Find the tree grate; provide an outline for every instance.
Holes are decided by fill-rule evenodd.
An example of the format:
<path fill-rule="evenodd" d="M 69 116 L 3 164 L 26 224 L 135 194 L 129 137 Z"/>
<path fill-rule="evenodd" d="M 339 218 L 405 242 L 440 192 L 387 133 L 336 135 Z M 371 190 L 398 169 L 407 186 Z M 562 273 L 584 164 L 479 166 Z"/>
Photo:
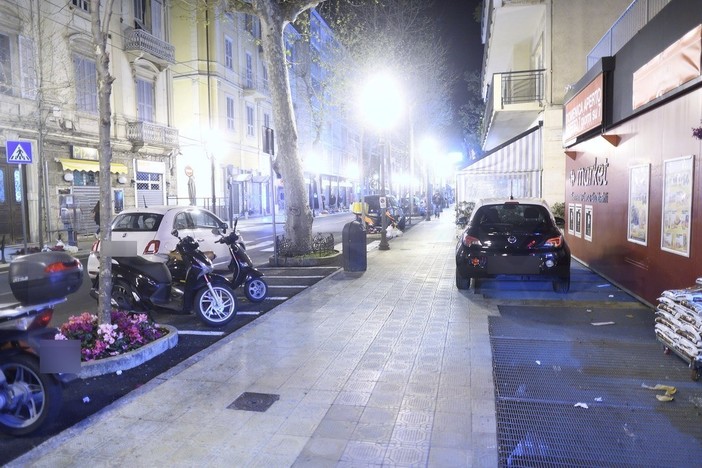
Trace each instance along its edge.
<path fill-rule="evenodd" d="M 260 393 L 244 392 L 226 408 L 231 409 L 258 412 L 265 412 L 271 407 L 273 403 L 279 400 L 280 396 L 276 394 L 266 394 Z"/>

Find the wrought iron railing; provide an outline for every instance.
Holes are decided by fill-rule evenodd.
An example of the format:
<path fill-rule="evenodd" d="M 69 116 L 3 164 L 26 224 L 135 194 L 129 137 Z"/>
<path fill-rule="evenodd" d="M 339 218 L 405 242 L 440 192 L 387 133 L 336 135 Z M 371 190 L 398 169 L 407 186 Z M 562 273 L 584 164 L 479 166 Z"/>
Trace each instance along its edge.
<path fill-rule="evenodd" d="M 332 233 L 317 233 L 313 235 L 311 250 L 308 255 L 322 257 L 330 255 L 334 253 L 334 237 Z M 292 242 L 283 235 L 278 235 L 276 238 L 276 250 L 281 257 L 292 257 L 300 254 L 295 249 Z"/>
<path fill-rule="evenodd" d="M 141 121 L 127 122 L 126 126 L 127 140 L 138 146 L 143 146 L 144 144 L 157 145 L 170 148 L 174 148 L 178 146 L 179 133 L 178 129 L 149 122 Z"/>
<path fill-rule="evenodd" d="M 126 50 L 134 50 L 147 52 L 153 56 L 171 64 L 175 63 L 175 46 L 154 36 L 147 31 L 142 29 L 126 28 L 125 33 L 124 46 Z"/>
<path fill-rule="evenodd" d="M 603 57 L 613 56 L 640 30 L 672 0 L 634 0 L 630 5 L 605 34 L 587 56 L 587 70 L 591 68 Z"/>

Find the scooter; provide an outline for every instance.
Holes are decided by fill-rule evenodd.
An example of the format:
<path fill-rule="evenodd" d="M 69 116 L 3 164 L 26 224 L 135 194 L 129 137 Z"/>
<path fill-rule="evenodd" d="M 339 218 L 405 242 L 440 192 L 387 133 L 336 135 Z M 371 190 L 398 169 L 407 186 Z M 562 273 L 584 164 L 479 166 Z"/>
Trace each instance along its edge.
<path fill-rule="evenodd" d="M 44 373 L 40 367 L 41 344 L 42 340 L 53 340 L 58 330 L 48 326 L 56 305 L 66 301 L 66 295 L 76 291 L 82 282 L 82 264 L 66 253 L 52 252 L 27 255 L 19 258 L 23 264 L 15 271 L 12 263 L 9 278 L 13 293 L 20 302 L 0 306 L 0 431 L 15 436 L 29 435 L 55 419 L 61 410 L 63 385 L 79 378 L 75 373 Z M 31 270 L 38 271 L 43 278 L 32 278 Z"/>
<path fill-rule="evenodd" d="M 268 286 L 266 282 L 263 278 L 264 274 L 256 268 L 246 251 L 240 236 L 236 228 L 238 221 L 238 217 L 235 221 L 232 231 L 227 235 L 220 238 L 215 242 L 225 244 L 228 246 L 231 256 L 231 260 L 228 267 L 233 274 L 231 282 L 235 289 L 243 285 L 245 295 L 248 300 L 254 303 L 262 302 L 266 297 L 268 293 Z"/>
<path fill-rule="evenodd" d="M 202 322 L 209 326 L 224 326 L 237 316 L 237 304 L 234 290 L 227 279 L 223 276 L 215 273 L 211 261 L 199 248 L 199 244 L 190 236 L 180 238 L 176 229 L 171 233 L 180 240 L 166 263 L 150 261 L 140 256 L 112 258 L 112 301 L 115 306 L 127 310 L 166 310 L 182 313 L 194 312 Z M 168 265 L 176 261 L 182 262 L 184 273 L 182 278 L 173 277 Z M 92 295 L 97 300 L 99 277 L 93 281 Z"/>

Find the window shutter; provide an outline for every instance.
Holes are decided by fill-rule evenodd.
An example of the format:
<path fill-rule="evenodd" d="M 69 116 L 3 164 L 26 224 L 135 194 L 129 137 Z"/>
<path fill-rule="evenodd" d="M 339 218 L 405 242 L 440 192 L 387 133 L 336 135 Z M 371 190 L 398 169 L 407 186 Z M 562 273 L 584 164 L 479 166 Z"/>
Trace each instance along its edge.
<path fill-rule="evenodd" d="M 24 36 L 19 36 L 21 87 L 21 97 L 29 99 L 35 99 L 37 95 L 37 84 L 38 82 L 34 56 L 34 43 L 32 39 Z"/>

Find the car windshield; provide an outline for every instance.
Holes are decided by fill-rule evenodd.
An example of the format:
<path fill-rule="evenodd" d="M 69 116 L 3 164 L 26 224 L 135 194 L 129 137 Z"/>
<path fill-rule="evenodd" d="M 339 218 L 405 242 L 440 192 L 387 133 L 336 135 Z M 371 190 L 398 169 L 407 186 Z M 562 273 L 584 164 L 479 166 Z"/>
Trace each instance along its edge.
<path fill-rule="evenodd" d="M 124 213 L 117 216 L 112 223 L 112 232 L 157 232 L 163 217 L 162 215 L 153 213 Z"/>
<path fill-rule="evenodd" d="M 550 225 L 550 215 L 545 207 L 538 205 L 530 205 L 511 203 L 506 203 L 499 205 L 486 205 L 479 208 L 474 217 L 474 222 L 483 230 L 490 232 L 501 232 L 518 230 L 528 232 L 544 228 Z"/>

